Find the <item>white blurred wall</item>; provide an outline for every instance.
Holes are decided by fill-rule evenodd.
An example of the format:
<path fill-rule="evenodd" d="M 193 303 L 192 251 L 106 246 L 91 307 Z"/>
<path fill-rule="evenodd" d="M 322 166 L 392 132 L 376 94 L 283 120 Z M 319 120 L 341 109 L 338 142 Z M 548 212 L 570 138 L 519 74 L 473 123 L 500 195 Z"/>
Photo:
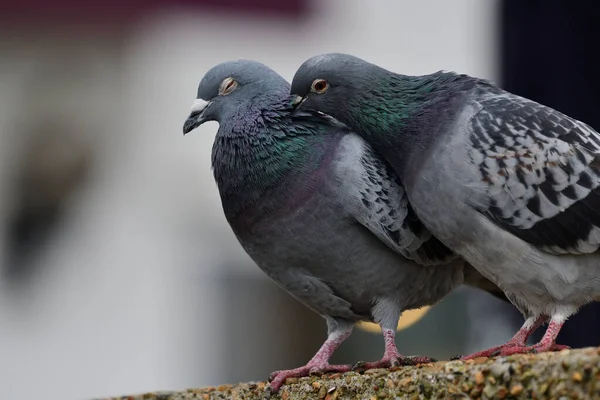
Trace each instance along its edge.
<path fill-rule="evenodd" d="M 379 0 L 316 0 L 314 19 L 301 23 L 220 13 L 203 14 L 177 10 L 147 17 L 122 43 L 101 47 L 103 53 L 83 55 L 82 70 L 97 68 L 99 72 L 81 77 L 64 97 L 74 100 L 63 107 L 82 111 L 81 120 L 89 122 L 95 114 L 105 116 L 93 126 L 104 131 L 96 139 L 101 151 L 92 183 L 82 193 L 59 238 L 55 238 L 44 260 L 47 271 L 37 278 L 34 295 L 17 299 L 0 289 L 0 399 L 76 399 L 222 383 L 219 374 L 219 321 L 227 316 L 219 315 L 214 305 L 217 288 L 212 280 L 219 265 L 248 262 L 224 220 L 210 168 L 210 151 L 217 124 L 207 124 L 184 138 L 180 131 L 203 73 L 215 64 L 230 59 L 249 58 L 264 62 L 290 79 L 301 62 L 315 54 L 332 51 L 352 53 L 393 70 L 409 74 L 423 74 L 446 68 L 495 80 L 495 1 L 467 0 Z M 4 49 L 4 59 L 18 53 L 19 63 L 0 62 L 0 150 L 1 157 L 17 140 L 10 131 L 17 121 L 15 99 L 25 103 L 39 93 L 18 83 L 32 74 L 25 66 L 53 58 L 24 43 L 22 50 Z M 198 375 L 196 367 L 200 361 L 205 369 Z M 261 274 L 256 267 L 243 273 Z M 196 329 L 201 319 L 204 329 Z"/>

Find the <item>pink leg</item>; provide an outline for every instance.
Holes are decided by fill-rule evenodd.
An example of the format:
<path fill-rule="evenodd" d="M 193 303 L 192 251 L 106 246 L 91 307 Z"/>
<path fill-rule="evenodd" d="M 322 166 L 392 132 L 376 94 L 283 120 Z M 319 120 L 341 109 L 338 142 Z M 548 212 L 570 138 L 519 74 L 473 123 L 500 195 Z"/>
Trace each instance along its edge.
<path fill-rule="evenodd" d="M 269 378 L 270 384 L 270 389 L 272 393 L 276 393 L 284 383 L 288 377 L 299 377 L 317 374 L 322 374 L 328 372 L 346 372 L 351 370 L 351 365 L 329 365 L 329 359 L 335 351 L 350 335 L 352 331 L 353 325 L 341 326 L 329 334 L 327 339 L 318 351 L 306 365 L 295 369 L 276 371 L 271 374 Z"/>
<path fill-rule="evenodd" d="M 507 347 L 501 350 L 500 355 L 504 356 L 534 352 L 559 351 L 570 347 L 556 344 L 556 339 L 564 323 L 564 321 L 551 320 L 545 333 L 540 342 L 531 346 L 524 346 L 526 345 L 519 346 Z"/>
<path fill-rule="evenodd" d="M 355 370 L 365 370 L 379 368 L 387 368 L 400 365 L 415 365 L 423 363 L 435 362 L 436 360 L 432 358 L 424 356 L 403 356 L 399 354 L 395 341 L 395 331 L 390 329 L 382 329 L 385 343 L 385 349 L 384 354 L 381 360 L 374 362 L 359 362 L 352 368 Z"/>
<path fill-rule="evenodd" d="M 546 321 L 547 317 L 543 316 L 535 318 L 531 317 L 527 319 L 517 333 L 505 344 L 481 351 L 459 358 L 463 360 L 473 359 L 479 357 L 491 357 L 500 355 L 503 349 L 507 348 L 524 347 L 528 337 Z"/>

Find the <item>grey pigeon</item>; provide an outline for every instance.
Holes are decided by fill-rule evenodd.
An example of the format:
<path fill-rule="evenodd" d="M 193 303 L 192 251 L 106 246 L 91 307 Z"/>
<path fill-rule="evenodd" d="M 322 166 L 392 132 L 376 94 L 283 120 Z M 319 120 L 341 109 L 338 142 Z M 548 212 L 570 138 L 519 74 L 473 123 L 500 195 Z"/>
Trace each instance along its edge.
<path fill-rule="evenodd" d="M 293 370 L 274 372 L 270 388 L 276 392 L 287 377 L 306 375 L 313 372 L 348 371 L 351 365 L 329 365 L 328 360 L 337 347 L 348 337 L 357 321 L 373 321 L 381 326 L 385 342 L 385 352 L 381 361 L 362 364 L 363 369 L 432 361 L 427 357 L 404 357 L 399 354 L 394 341 L 396 327 L 402 311 L 435 303 L 463 282 L 494 292 L 498 289 L 439 242 L 417 219 L 397 178 L 383 161 L 375 155 L 360 137 L 332 118 L 313 113 L 292 114 L 294 97 L 289 95 L 290 85 L 286 80 L 269 68 L 257 62 L 242 60 L 219 64 L 208 71 L 201 81 L 190 115 L 183 127 L 184 135 L 206 121 L 217 120 L 219 127 L 212 151 L 212 165 L 226 218 L 243 248 L 265 273 L 294 297 L 326 319 L 328 330 L 327 340 L 307 365 Z"/>
<path fill-rule="evenodd" d="M 565 320 L 583 305 L 598 299 L 600 292 L 600 134 L 586 124 L 545 106 L 503 90 L 489 81 L 451 72 L 439 72 L 422 76 L 407 76 L 394 73 L 355 57 L 338 53 L 316 56 L 306 61 L 296 73 L 292 83 L 298 110 L 318 110 L 340 120 L 359 134 L 390 163 L 404 185 L 410 202 L 417 216 L 438 239 L 473 265 L 484 276 L 500 287 L 526 319 L 521 329 L 507 344 L 469 356 L 560 350 L 566 346 L 556 345 L 556 338 Z M 550 321 L 542 341 L 532 346 L 526 346 L 526 340 L 537 327 Z"/>

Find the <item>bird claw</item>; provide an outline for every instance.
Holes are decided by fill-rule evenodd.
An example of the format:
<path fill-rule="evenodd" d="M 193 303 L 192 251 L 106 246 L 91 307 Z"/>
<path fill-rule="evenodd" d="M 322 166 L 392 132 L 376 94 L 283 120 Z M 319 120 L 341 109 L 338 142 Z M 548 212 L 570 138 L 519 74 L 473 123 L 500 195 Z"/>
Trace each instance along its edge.
<path fill-rule="evenodd" d="M 502 349 L 498 352 L 500 356 L 508 356 L 516 354 L 533 354 L 537 353 L 537 349 L 535 347 L 531 346 L 516 346 L 512 347 L 506 347 Z"/>
<path fill-rule="evenodd" d="M 459 358 L 462 360 L 467 360 L 480 357 L 487 357 L 508 356 L 516 354 L 534 354 L 547 351 L 558 351 L 571 348 L 567 346 L 555 344 L 549 346 L 545 346 L 539 343 L 531 346 L 513 345 L 509 344 L 492 348 Z"/>
<path fill-rule="evenodd" d="M 277 376 L 278 375 L 282 372 L 283 372 L 283 370 L 279 370 L 271 373 L 268 378 L 268 382 L 272 382 Z"/>
<path fill-rule="evenodd" d="M 570 347 L 564 345 L 552 344 L 548 345 L 546 344 L 539 343 L 529 346 L 516 346 L 503 348 L 500 352 L 500 356 L 508 356 L 516 354 L 536 354 L 544 352 L 551 352 L 560 351 L 566 349 L 570 349 Z"/>
<path fill-rule="evenodd" d="M 322 375 L 329 372 L 347 372 L 351 370 L 350 365 L 336 365 L 324 364 L 314 365 L 309 364 L 298 368 L 290 370 L 282 370 L 273 372 L 269 377 L 270 386 L 269 387 L 270 393 L 277 393 L 282 385 L 284 384 L 287 378 L 294 377 L 301 377 L 315 375 L 321 376 Z"/>
<path fill-rule="evenodd" d="M 359 361 L 352 366 L 352 371 L 362 371 L 368 369 L 367 367 L 367 363 L 364 361 Z"/>
<path fill-rule="evenodd" d="M 498 356 L 503 348 L 508 346 L 504 345 L 503 346 L 499 346 L 484 350 L 464 356 L 463 356 L 459 359 L 464 361 L 481 357 L 486 357 L 486 358 Z"/>
<path fill-rule="evenodd" d="M 355 364 L 352 368 L 353 371 L 363 371 L 371 369 L 382 368 L 388 368 L 400 366 L 409 366 L 421 364 L 425 363 L 436 362 L 437 360 L 433 358 L 424 356 L 402 356 L 401 355 L 394 357 L 385 357 L 378 361 L 374 362 L 368 362 L 360 361 Z"/>

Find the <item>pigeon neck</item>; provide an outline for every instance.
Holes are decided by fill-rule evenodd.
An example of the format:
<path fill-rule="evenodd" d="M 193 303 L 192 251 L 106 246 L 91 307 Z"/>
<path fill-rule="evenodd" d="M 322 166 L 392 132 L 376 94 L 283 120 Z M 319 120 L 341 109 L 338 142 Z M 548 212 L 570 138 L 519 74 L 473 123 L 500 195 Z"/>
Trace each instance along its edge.
<path fill-rule="evenodd" d="M 449 119 L 454 109 L 451 103 L 458 100 L 462 91 L 456 88 L 464 89 L 465 76 L 449 73 L 438 72 L 430 75 L 420 76 L 404 76 L 391 73 L 383 78 L 378 92 L 369 92 L 369 96 L 361 97 L 359 107 L 360 112 L 351 113 L 354 125 L 363 136 L 390 162 L 401 177 L 405 175 L 409 166 L 419 161 L 435 140 L 440 124 Z"/>
<path fill-rule="evenodd" d="M 394 167 L 404 171 L 405 163 L 404 157 L 398 157 L 400 148 L 404 155 L 406 150 L 419 146 L 422 138 L 409 128 L 414 125 L 412 121 L 417 118 L 420 105 L 427 97 L 426 91 L 422 89 L 418 78 L 387 74 L 377 81 L 377 90 L 361 90 L 360 95 L 350 102 L 348 117 L 352 126 L 372 144 L 377 151 L 388 158 L 386 153 L 395 160 Z"/>
<path fill-rule="evenodd" d="M 318 135 L 309 127 L 292 125 L 290 118 L 291 102 L 286 102 L 275 107 L 266 108 L 252 117 L 222 125 L 214 142 L 212 160 L 214 176 L 218 186 L 226 216 L 234 228 L 245 229 L 255 221 L 277 209 L 285 208 L 294 202 L 294 198 L 288 198 L 293 191 L 292 186 L 301 184 L 302 178 L 320 168 L 321 156 L 328 151 L 329 138 L 325 135 Z M 245 131 L 232 130 L 234 126 Z"/>

